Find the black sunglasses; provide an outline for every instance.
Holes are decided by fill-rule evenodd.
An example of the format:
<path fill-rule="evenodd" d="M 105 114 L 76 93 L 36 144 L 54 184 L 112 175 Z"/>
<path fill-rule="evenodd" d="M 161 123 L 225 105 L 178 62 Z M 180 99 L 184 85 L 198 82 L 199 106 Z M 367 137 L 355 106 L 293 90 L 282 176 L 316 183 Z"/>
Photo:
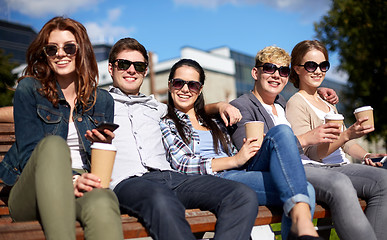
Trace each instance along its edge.
<path fill-rule="evenodd" d="M 308 61 L 303 64 L 305 65 L 297 65 L 299 66 L 303 66 L 307 72 L 314 72 L 319 67 L 322 73 L 323 72 L 327 72 L 329 70 L 330 66 L 330 65 L 329 61 L 324 61 L 319 64 L 313 61 Z"/>
<path fill-rule="evenodd" d="M 286 66 L 277 67 L 275 64 L 270 63 L 266 63 L 264 64 L 256 67 L 262 67 L 264 73 L 273 74 L 278 70 L 281 77 L 288 77 L 290 73 L 290 68 Z"/>
<path fill-rule="evenodd" d="M 120 70 L 125 70 L 129 69 L 132 64 L 137 72 L 144 72 L 146 69 L 147 68 L 147 64 L 144 62 L 133 62 L 128 60 L 122 59 L 117 59 L 113 61 L 112 64 L 115 64 L 117 61 L 117 68 Z"/>
<path fill-rule="evenodd" d="M 196 81 L 186 81 L 178 78 L 168 81 L 170 82 L 172 87 L 178 90 L 182 89 L 186 83 L 190 91 L 197 93 L 199 93 L 202 86 L 202 85 L 200 82 Z"/>
<path fill-rule="evenodd" d="M 72 56 L 76 54 L 78 47 L 78 45 L 74 43 L 67 43 L 62 47 L 56 46 L 58 45 L 52 44 L 46 45 L 43 49 L 46 55 L 49 57 L 57 56 L 58 54 L 58 50 L 62 48 L 64 52 L 65 52 L 67 56 Z"/>

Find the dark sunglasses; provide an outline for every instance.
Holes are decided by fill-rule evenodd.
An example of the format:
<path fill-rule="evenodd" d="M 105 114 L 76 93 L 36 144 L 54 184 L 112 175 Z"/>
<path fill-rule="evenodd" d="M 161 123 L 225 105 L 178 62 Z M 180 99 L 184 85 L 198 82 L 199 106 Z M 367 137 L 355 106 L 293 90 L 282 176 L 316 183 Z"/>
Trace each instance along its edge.
<path fill-rule="evenodd" d="M 286 66 L 277 67 L 275 64 L 270 63 L 266 63 L 264 64 L 256 67 L 262 67 L 264 73 L 273 74 L 278 70 L 281 77 L 288 77 L 290 73 L 290 68 Z"/>
<path fill-rule="evenodd" d="M 197 93 L 199 93 L 202 86 L 202 85 L 200 82 L 196 81 L 186 81 L 178 78 L 168 81 L 170 82 L 172 87 L 178 90 L 182 89 L 186 83 L 190 91 Z"/>
<path fill-rule="evenodd" d="M 117 59 L 113 61 L 112 64 L 115 64 L 117 61 L 117 68 L 120 70 L 125 70 L 129 69 L 132 64 L 137 72 L 144 72 L 146 69 L 147 68 L 147 64 L 144 62 L 133 62 L 128 60 L 122 59 Z"/>
<path fill-rule="evenodd" d="M 323 72 L 327 72 L 329 70 L 330 66 L 330 65 L 329 61 L 324 61 L 319 64 L 313 61 L 308 61 L 303 64 L 305 65 L 297 65 L 299 66 L 303 66 L 307 72 L 312 72 L 316 71 L 317 67 L 319 67 L 322 73 Z"/>
<path fill-rule="evenodd" d="M 62 48 L 64 52 L 65 52 L 67 56 L 72 56 L 76 54 L 78 47 L 78 45 L 74 43 L 68 43 L 63 46 L 64 47 L 59 47 L 56 45 L 52 44 L 46 45 L 43 49 L 46 55 L 49 57 L 57 56 L 58 54 L 59 49 L 61 49 Z"/>

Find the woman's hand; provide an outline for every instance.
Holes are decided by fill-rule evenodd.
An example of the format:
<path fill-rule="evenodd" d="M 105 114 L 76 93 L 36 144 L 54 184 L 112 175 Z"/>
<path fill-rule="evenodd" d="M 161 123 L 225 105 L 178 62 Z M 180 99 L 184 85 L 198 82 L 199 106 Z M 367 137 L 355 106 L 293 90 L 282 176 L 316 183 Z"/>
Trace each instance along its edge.
<path fill-rule="evenodd" d="M 113 143 L 112 142 L 112 140 L 115 136 L 115 134 L 109 130 L 108 129 L 104 129 L 104 134 L 100 133 L 98 130 L 94 129 L 91 130 L 87 130 L 85 135 L 86 139 L 87 139 L 92 142 Z"/>
<path fill-rule="evenodd" d="M 297 136 L 299 140 L 302 147 L 324 143 L 331 143 L 339 138 L 339 136 L 341 132 L 339 124 L 335 123 L 326 123 L 299 136 Z"/>
<path fill-rule="evenodd" d="M 361 126 L 361 124 L 367 120 L 368 120 L 368 117 L 364 117 L 366 118 L 360 118 L 357 122 L 352 125 L 342 133 L 344 134 L 346 140 L 350 140 L 354 139 L 359 138 L 375 130 L 373 126 L 369 125 Z"/>
<path fill-rule="evenodd" d="M 244 143 L 242 147 L 239 151 L 234 157 L 235 157 L 235 161 L 236 167 L 238 167 L 242 166 L 251 158 L 257 153 L 261 146 L 258 143 L 256 138 L 249 138 L 248 140 L 244 139 Z"/>
<path fill-rule="evenodd" d="M 375 158 L 379 158 L 387 156 L 387 154 L 375 153 L 369 153 L 368 155 L 367 153 L 363 160 L 364 162 L 364 164 L 376 167 L 382 167 L 384 163 L 378 162 L 373 162 L 372 159 Z"/>
<path fill-rule="evenodd" d="M 242 119 L 242 116 L 239 110 L 240 109 L 238 109 L 230 104 L 225 102 L 220 102 L 219 111 L 219 113 L 226 126 L 230 126 L 237 123 L 238 122 Z"/>
<path fill-rule="evenodd" d="M 74 195 L 77 197 L 82 197 L 84 192 L 88 192 L 92 190 L 94 189 L 92 188 L 102 188 L 101 182 L 99 178 L 95 175 L 90 173 L 83 173 L 83 174 L 76 178 L 76 179 L 73 184 L 74 184 Z"/>

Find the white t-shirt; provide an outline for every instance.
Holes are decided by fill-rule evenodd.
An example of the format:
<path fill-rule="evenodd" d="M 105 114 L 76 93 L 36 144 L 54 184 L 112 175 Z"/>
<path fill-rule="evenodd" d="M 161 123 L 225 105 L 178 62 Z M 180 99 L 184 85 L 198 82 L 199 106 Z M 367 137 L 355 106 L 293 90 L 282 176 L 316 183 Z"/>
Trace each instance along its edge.
<path fill-rule="evenodd" d="M 274 104 L 275 107 L 277 112 L 278 116 L 274 115 L 272 111 L 272 107 L 269 105 L 262 103 L 263 106 L 267 112 L 270 116 L 273 121 L 275 126 L 282 124 L 288 125 L 290 128 L 291 126 L 287 119 L 286 118 L 285 112 L 284 110 L 279 104 L 275 103 Z"/>
<path fill-rule="evenodd" d="M 72 168 L 75 169 L 83 169 L 83 165 L 82 158 L 81 154 L 85 155 L 84 151 L 81 151 L 79 140 L 79 139 L 74 122 L 70 122 L 68 132 L 67 143 L 70 149 L 71 156 L 72 162 Z"/>

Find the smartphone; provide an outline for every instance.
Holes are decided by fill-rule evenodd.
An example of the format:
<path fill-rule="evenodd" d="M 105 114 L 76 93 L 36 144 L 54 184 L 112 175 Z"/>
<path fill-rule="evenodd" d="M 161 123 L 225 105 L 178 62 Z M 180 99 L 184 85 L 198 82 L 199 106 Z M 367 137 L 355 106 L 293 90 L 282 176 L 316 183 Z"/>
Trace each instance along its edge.
<path fill-rule="evenodd" d="M 383 163 L 387 160 L 387 156 L 383 157 L 377 158 L 372 158 L 370 159 L 374 162 L 379 162 Z"/>
<path fill-rule="evenodd" d="M 107 129 L 111 131 L 112 132 L 118 128 L 120 126 L 117 124 L 104 121 L 100 123 L 99 123 L 96 128 L 101 134 L 104 134 L 104 129 Z"/>

